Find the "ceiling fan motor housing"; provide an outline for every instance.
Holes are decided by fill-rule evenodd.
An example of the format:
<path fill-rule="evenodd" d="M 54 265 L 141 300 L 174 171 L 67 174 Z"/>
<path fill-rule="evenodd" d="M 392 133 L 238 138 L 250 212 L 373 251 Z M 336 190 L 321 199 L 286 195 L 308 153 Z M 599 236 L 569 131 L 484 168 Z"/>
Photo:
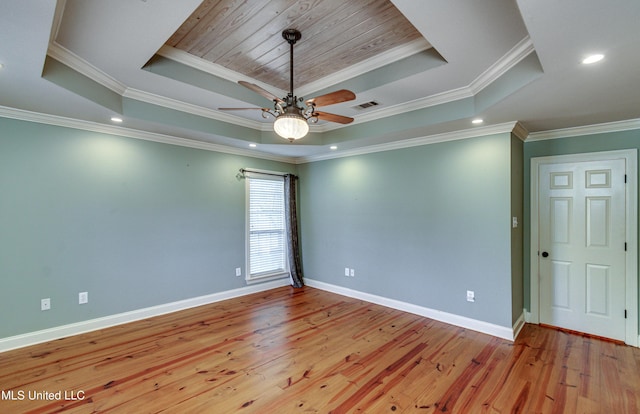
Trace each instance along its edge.
<path fill-rule="evenodd" d="M 282 32 L 282 36 L 289 44 L 294 45 L 297 41 L 301 39 L 301 33 L 299 30 L 290 28 L 286 29 Z"/>

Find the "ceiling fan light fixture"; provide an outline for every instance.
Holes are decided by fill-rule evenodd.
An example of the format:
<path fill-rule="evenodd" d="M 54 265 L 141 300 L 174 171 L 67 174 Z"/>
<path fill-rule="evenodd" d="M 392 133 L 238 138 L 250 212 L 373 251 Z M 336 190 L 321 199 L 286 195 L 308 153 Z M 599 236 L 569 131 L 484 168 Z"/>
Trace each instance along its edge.
<path fill-rule="evenodd" d="M 352 122 L 354 118 L 324 112 L 316 111 L 316 107 L 326 106 L 353 100 L 357 97 L 352 91 L 343 89 L 309 99 L 305 101 L 303 97 L 298 98 L 294 93 L 294 63 L 293 58 L 294 44 L 301 39 L 301 33 L 296 29 L 287 29 L 282 32 L 282 37 L 290 44 L 290 90 L 287 96 L 281 99 L 258 85 L 240 79 L 239 84 L 268 99 L 274 104 L 273 109 L 265 108 L 218 108 L 223 110 L 260 109 L 264 118 L 275 117 L 274 130 L 278 135 L 292 142 L 305 136 L 309 131 L 309 123 L 317 123 L 319 119 L 326 121 L 347 124 Z M 304 106 L 299 106 L 297 102 L 304 102 Z"/>
<path fill-rule="evenodd" d="M 306 136 L 309 131 L 309 126 L 306 118 L 297 112 L 287 111 L 287 112 L 280 114 L 276 119 L 274 123 L 274 131 L 280 136 L 292 142 L 305 136 Z"/>

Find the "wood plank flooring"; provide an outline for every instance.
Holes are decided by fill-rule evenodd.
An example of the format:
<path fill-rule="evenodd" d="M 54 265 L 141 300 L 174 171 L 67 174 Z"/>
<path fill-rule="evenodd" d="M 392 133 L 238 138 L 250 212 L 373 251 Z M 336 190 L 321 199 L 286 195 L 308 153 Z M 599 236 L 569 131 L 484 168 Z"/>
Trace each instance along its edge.
<path fill-rule="evenodd" d="M 286 287 L 0 354 L 0 412 L 7 413 L 378 413 L 640 413 L 640 349 L 527 324 L 515 343 L 395 310 L 307 287 L 300 289 Z"/>

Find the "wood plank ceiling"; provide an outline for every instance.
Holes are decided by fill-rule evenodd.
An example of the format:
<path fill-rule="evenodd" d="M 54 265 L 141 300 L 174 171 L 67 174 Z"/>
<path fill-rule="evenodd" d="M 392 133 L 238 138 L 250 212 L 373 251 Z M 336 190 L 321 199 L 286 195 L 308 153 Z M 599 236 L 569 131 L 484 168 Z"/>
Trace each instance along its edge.
<path fill-rule="evenodd" d="M 318 80 L 389 50 L 421 38 L 420 34 L 389 0 L 368 0 L 354 1 L 332 0 L 205 0 L 165 44 L 286 91 L 289 86 L 289 46 L 280 34 L 285 28 L 296 28 L 302 32 L 302 38 L 294 47 L 294 83 L 296 87 Z"/>

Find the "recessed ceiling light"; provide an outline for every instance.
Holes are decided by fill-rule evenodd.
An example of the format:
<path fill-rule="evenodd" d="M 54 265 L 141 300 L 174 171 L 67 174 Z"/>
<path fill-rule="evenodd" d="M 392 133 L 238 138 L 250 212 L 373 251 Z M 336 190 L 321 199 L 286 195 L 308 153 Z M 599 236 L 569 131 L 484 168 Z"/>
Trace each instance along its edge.
<path fill-rule="evenodd" d="M 119 117 L 114 117 L 116 116 L 112 117 L 111 116 L 111 121 L 117 123 L 122 123 L 123 121 L 123 119 Z"/>
<path fill-rule="evenodd" d="M 4 66 L 1 62 L 0 64 L 0 69 L 3 69 L 4 67 Z"/>
<path fill-rule="evenodd" d="M 253 148 L 257 147 L 257 144 L 253 143 L 250 143 L 249 146 Z"/>
<path fill-rule="evenodd" d="M 484 122 L 483 119 L 477 118 L 470 121 L 474 124 L 482 124 Z"/>
<path fill-rule="evenodd" d="M 595 54 L 588 56 L 582 60 L 582 63 L 585 64 L 592 64 L 601 61 L 604 57 L 604 55 L 602 54 Z"/>
<path fill-rule="evenodd" d="M 334 145 L 333 145 L 329 148 L 332 150 L 337 150 L 338 147 Z"/>

